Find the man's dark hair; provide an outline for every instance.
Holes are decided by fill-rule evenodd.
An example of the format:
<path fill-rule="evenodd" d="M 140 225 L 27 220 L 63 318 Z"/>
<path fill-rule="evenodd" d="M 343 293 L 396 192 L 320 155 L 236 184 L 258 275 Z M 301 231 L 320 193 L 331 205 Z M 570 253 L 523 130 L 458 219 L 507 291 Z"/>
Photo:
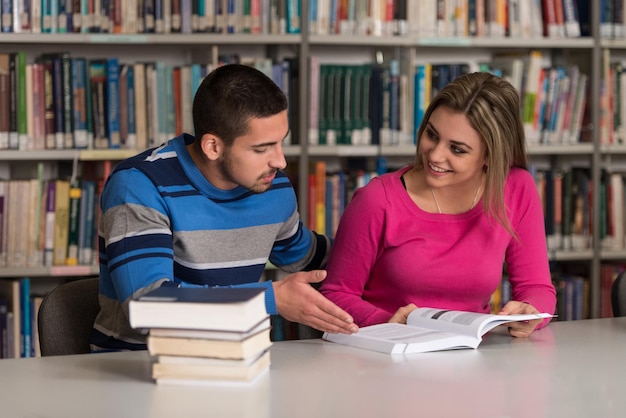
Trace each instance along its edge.
<path fill-rule="evenodd" d="M 193 116 L 195 135 L 197 139 L 208 133 L 218 136 L 227 146 L 232 145 L 234 139 L 245 134 L 248 129 L 248 123 L 251 118 L 261 118 L 273 116 L 287 109 L 288 103 L 286 96 L 273 80 L 260 71 L 250 66 L 238 64 L 230 64 L 219 67 L 206 76 L 199 87 L 195 95 L 193 105 Z"/>

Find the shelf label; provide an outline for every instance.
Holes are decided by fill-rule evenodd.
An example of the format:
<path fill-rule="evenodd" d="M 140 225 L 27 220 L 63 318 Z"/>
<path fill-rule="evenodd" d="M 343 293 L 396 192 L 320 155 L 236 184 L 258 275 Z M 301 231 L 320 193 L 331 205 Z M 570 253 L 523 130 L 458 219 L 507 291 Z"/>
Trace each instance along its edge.
<path fill-rule="evenodd" d="M 106 35 L 100 34 L 98 35 L 92 35 L 89 39 L 91 43 L 130 43 L 128 44 L 137 43 L 149 43 L 149 36 L 145 35 L 119 34 L 114 34 Z"/>
<path fill-rule="evenodd" d="M 463 46 L 469 46 L 471 43 L 470 39 L 461 37 L 440 37 L 438 38 L 422 38 L 418 39 L 418 44 L 423 45 L 442 45 Z"/>

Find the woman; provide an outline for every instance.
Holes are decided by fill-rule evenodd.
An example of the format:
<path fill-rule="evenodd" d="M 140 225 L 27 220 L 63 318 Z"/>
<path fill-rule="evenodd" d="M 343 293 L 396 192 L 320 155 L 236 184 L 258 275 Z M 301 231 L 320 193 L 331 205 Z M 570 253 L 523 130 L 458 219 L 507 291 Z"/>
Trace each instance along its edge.
<path fill-rule="evenodd" d="M 385 322 L 406 322 L 406 316 L 418 306 L 486 313 L 490 311 L 490 297 L 501 281 L 505 262 L 512 289 L 512 300 L 501 309 L 501 315 L 555 311 L 556 299 L 549 271 L 541 200 L 528 167 L 518 93 L 510 83 L 488 73 L 473 73 L 459 77 L 442 89 L 429 106 L 419 129 L 416 160 L 414 164 L 376 178 L 355 193 L 342 217 L 327 268 L 328 276 L 320 289 L 324 295 L 352 315 L 357 325 L 364 326 Z M 524 338 L 550 320 L 509 323 L 510 335 Z"/>

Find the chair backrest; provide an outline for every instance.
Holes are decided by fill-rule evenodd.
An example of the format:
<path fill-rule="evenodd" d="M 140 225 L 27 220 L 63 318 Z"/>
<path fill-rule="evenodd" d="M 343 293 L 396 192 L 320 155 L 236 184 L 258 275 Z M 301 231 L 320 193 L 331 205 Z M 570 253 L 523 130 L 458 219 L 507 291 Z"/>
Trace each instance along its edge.
<path fill-rule="evenodd" d="M 614 317 L 626 316 L 626 271 L 622 271 L 617 277 L 614 282 L 612 286 L 611 293 L 611 299 L 613 314 Z"/>
<path fill-rule="evenodd" d="M 61 284 L 48 293 L 41 304 L 38 314 L 38 332 L 41 356 L 64 355 L 90 353 L 90 336 L 95 319 L 99 311 L 98 291 L 99 283 L 99 278 L 87 278 Z"/>

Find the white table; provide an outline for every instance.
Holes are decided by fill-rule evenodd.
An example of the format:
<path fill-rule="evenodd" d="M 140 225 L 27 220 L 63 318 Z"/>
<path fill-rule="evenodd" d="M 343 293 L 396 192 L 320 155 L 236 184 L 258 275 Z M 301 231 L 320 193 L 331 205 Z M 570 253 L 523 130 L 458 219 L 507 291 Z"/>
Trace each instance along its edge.
<path fill-rule="evenodd" d="M 554 323 L 526 339 L 516 339 L 500 332 L 490 333 L 477 350 L 461 350 L 396 357 L 347 347 L 320 340 L 276 342 L 271 349 L 271 370 L 252 387 L 223 387 L 218 385 L 203 387 L 165 386 L 152 383 L 149 376 L 150 361 L 147 352 L 116 353 L 7 360 L 0 360 L 0 415 L 7 418 L 72 417 L 109 418 L 134 417 L 253 417 L 257 418 L 308 417 L 406 418 L 411 417 L 586 417 L 601 418 L 626 416 L 626 318 Z"/>

